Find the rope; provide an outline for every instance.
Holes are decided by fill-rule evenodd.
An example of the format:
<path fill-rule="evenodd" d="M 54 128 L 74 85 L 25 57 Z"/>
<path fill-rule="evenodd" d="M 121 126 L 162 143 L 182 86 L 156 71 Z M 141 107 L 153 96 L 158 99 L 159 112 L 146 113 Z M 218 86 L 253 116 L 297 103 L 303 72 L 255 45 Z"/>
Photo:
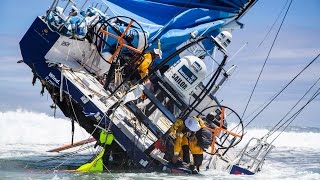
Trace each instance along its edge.
<path fill-rule="evenodd" d="M 206 55 L 209 55 L 207 57 L 213 60 L 213 65 L 212 65 L 213 67 L 215 62 L 217 65 L 221 65 L 220 64 L 215 58 L 210 55 L 208 51 L 210 50 L 206 50 L 201 44 L 197 42 L 196 44 L 204 51 Z M 222 70 L 224 73 L 228 71 L 223 68 L 225 67 L 222 67 Z M 214 73 L 215 72 L 212 72 L 205 77 L 206 78 L 210 75 Z M 212 50 L 215 51 L 215 49 Z M 215 45 L 214 48 L 216 47 Z"/>
<path fill-rule="evenodd" d="M 259 115 L 260 115 L 262 111 L 263 111 L 278 97 L 292 82 L 303 72 L 313 63 L 314 63 L 316 59 L 320 56 L 320 52 L 312 61 L 297 74 L 284 88 L 280 90 L 280 92 L 275 95 L 260 111 L 244 126 L 246 127 Z"/>
<path fill-rule="evenodd" d="M 47 171 L 50 171 L 48 172 L 54 171 L 65 163 L 72 157 L 76 154 L 78 153 L 75 153 L 73 154 L 64 161 L 58 165 L 53 168 Z M 71 97 L 69 96 L 70 103 L 74 114 L 76 119 L 76 120 L 78 123 L 79 125 L 79 122 L 74 109 L 72 103 Z M 95 131 L 97 130 L 97 126 L 96 126 L 90 135 L 87 139 L 89 139 L 90 137 L 94 137 L 92 136 Z M 106 115 L 104 112 L 104 115 L 98 123 L 98 127 L 99 126 L 103 119 L 104 119 Z M 69 94 L 70 94 L 69 91 L 68 84 L 66 81 L 66 85 L 68 93 Z M 83 146 L 85 145 L 81 145 L 78 149 L 78 150 L 82 148 L 82 146 Z"/>
<path fill-rule="evenodd" d="M 285 115 L 270 131 L 263 137 L 266 137 L 271 136 L 273 134 L 283 126 L 287 121 L 286 121 L 276 129 L 276 128 L 293 110 L 311 90 L 319 81 L 320 80 L 320 76 L 316 81 L 306 92 L 298 101 Z"/>
<path fill-rule="evenodd" d="M 84 61 L 85 60 L 85 56 L 84 55 L 80 61 L 81 63 L 80 62 L 80 66 L 79 68 L 75 70 L 73 68 L 73 71 L 77 71 L 75 72 L 82 70 L 80 69 L 85 69 L 84 65 L 85 66 L 86 65 Z M 81 51 L 81 49 L 79 45 L 79 41 L 75 40 L 77 41 L 74 41 L 77 46 L 77 50 L 79 51 L 79 54 L 82 54 L 86 51 Z M 89 58 L 90 59 L 92 54 L 95 49 L 90 50 L 92 51 L 88 51 L 92 53 L 89 54 L 91 54 Z M 71 47 L 70 45 L 69 49 Z M 91 67 L 90 67 L 91 69 L 93 68 Z M 90 46 L 91 48 L 91 43 Z"/>
<path fill-rule="evenodd" d="M 74 116 L 78 124 L 80 125 L 79 121 L 75 112 L 72 102 L 69 89 L 68 84 L 68 82 L 66 78 L 64 78 L 66 83 L 67 91 L 69 95 L 68 96 L 69 102 L 71 106 Z M 84 135 L 83 129 L 81 129 L 82 134 Z M 89 138 L 88 136 L 88 139 L 92 136 L 93 132 Z M 63 83 L 62 81 L 61 83 Z"/>
<path fill-rule="evenodd" d="M 283 125 L 289 121 L 291 119 L 292 119 L 283 129 L 271 142 L 270 144 L 272 144 L 284 131 L 296 118 L 308 104 L 314 100 L 320 93 L 320 88 L 318 88 L 318 89 L 314 94 L 304 106 L 300 108 L 297 112 L 290 117 Z M 279 126 L 278 130 L 280 128 Z"/>
<path fill-rule="evenodd" d="M 271 52 L 277 39 L 279 33 L 286 18 L 288 12 L 292 3 L 292 0 L 291 0 L 289 5 L 284 16 L 280 25 L 277 32 L 275 37 L 270 48 L 267 56 L 264 62 L 257 79 L 251 93 L 245 108 L 241 117 L 242 119 L 243 117 L 244 116 L 250 102 L 257 85 L 259 81 L 265 66 L 269 58 Z M 263 43 L 261 42 L 259 46 Z"/>
<path fill-rule="evenodd" d="M 102 163 L 104 167 L 113 178 L 113 179 L 117 179 L 111 172 L 103 162 L 102 160 Z M 112 121 L 110 121 L 108 125 L 108 127 L 106 131 L 107 132 L 107 136 L 108 136 L 108 132 L 110 131 L 112 125 Z M 115 115 L 115 112 L 117 108 L 115 108 L 112 113 L 112 118 L 110 119 L 113 119 Z M 103 149 L 106 149 L 106 145 L 107 145 L 105 142 Z M 110 157 L 111 155 L 111 150 L 110 152 Z M 97 125 L 96 128 L 98 127 Z M 99 152 L 100 154 L 100 151 Z"/>
<path fill-rule="evenodd" d="M 71 153 L 70 152 L 71 156 L 57 166 L 52 169 L 48 170 L 47 172 L 53 171 L 55 170 L 66 162 L 73 156 L 79 152 L 89 148 L 80 149 L 85 145 L 81 145 L 78 149 L 78 150 L 75 151 Z M 72 104 L 71 98 L 69 95 L 69 99 L 74 115 L 75 118 L 78 123 L 79 124 L 80 124 L 77 117 Z M 70 48 L 68 48 L 68 51 L 67 56 L 65 60 L 66 61 L 68 60 L 70 52 Z M 69 92 L 68 83 L 66 79 L 66 83 L 68 94 L 70 94 Z M 90 139 L 88 138 L 92 137 L 92 135 L 95 131 L 95 128 L 93 132 L 87 139 Z M 65 78 L 61 81 L 61 84 L 63 84 L 63 81 Z M 61 67 L 61 71 L 62 71 L 64 67 Z M 66 156 L 67 155 L 63 155 L 62 157 Z M 103 119 L 102 117 L 101 121 Z M 100 120 L 99 124 L 101 122 Z M 26 168 L 28 166 L 27 164 Z M 84 135 L 83 131 L 82 132 Z"/>
<path fill-rule="evenodd" d="M 271 31 L 274 27 L 276 23 L 280 17 L 280 16 L 283 12 L 288 3 L 289 0 L 287 0 L 280 12 L 272 25 L 269 29 L 266 35 L 265 35 L 263 39 L 256 48 L 252 51 L 251 55 L 254 55 L 256 53 L 257 49 L 261 48 L 260 47 L 267 38 L 271 32 Z"/>
<path fill-rule="evenodd" d="M 65 153 L 61 155 L 54 157 L 42 160 L 36 161 L 39 162 L 45 162 L 55 160 L 60 159 L 64 157 L 71 156 L 74 154 L 76 154 L 80 152 L 88 149 L 93 147 L 93 145 L 91 145 L 86 147 L 80 148 L 77 150 L 71 152 Z M 27 164 L 26 167 L 28 166 Z"/>
<path fill-rule="evenodd" d="M 85 89 L 89 91 L 95 95 L 99 97 L 101 97 L 105 96 L 92 89 L 85 85 L 82 81 L 80 77 L 73 73 L 71 73 L 69 74 L 75 78 L 73 79 L 79 83 L 79 85 L 80 85 Z M 86 78 L 91 77 L 87 75 Z M 91 81 L 93 81 L 92 79 Z"/>

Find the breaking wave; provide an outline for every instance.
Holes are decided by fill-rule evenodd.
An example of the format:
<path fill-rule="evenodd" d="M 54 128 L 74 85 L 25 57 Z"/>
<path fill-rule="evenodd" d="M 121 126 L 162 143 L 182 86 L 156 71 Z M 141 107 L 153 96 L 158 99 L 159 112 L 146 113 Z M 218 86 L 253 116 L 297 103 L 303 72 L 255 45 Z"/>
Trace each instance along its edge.
<path fill-rule="evenodd" d="M 37 113 L 23 110 L 19 109 L 15 111 L 0 112 L 0 143 L 3 144 L 58 144 L 70 142 L 71 138 L 71 122 L 67 119 L 59 118 L 55 118 L 44 113 Z M 75 127 L 75 140 L 87 138 L 89 135 L 85 131 L 76 124 Z"/>
<path fill-rule="evenodd" d="M 52 154 L 46 153 L 45 151 L 55 148 L 63 144 L 70 143 L 71 137 L 71 122 L 66 118 L 55 118 L 46 114 L 27 111 L 19 109 L 15 111 L 0 112 L 0 166 L 5 164 L 8 168 L 0 172 L 0 176 L 7 173 L 7 170 L 15 169 L 17 175 L 30 177 L 35 175 L 29 173 L 25 174 L 25 165 L 31 163 L 36 164 L 38 168 L 46 169 L 48 165 L 41 165 L 40 160 L 52 157 Z M 250 179 L 319 179 L 320 175 L 318 165 L 320 146 L 317 139 L 320 139 L 320 131 L 313 128 L 307 128 L 299 129 L 298 131 L 290 129 L 282 134 L 275 142 L 276 150 L 270 154 L 261 172 L 254 176 L 250 176 Z M 194 179 L 194 176 L 169 175 L 165 173 L 119 173 L 114 175 L 124 179 L 144 179 L 148 177 L 152 179 Z M 218 172 L 213 170 L 203 172 L 203 179 L 211 179 L 214 177 L 220 179 L 248 179 L 248 176 L 231 176 L 224 172 Z M 251 137 L 261 137 L 267 133 L 269 128 L 249 128 L 245 137 L 240 146 L 245 144 Z M 110 176 L 108 174 L 90 174 L 76 175 L 76 179 L 102 179 Z M 89 136 L 83 129 L 76 125 L 75 134 L 75 141 L 85 139 Z M 75 174 L 65 174 L 57 176 L 53 174 L 47 174 L 46 177 L 56 179 L 74 179 Z M 62 164 L 65 162 L 61 160 L 56 162 Z M 70 162 L 70 163 L 79 162 L 77 160 Z M 83 158 L 80 162 L 86 162 Z M 58 165 L 53 163 L 54 167 Z"/>
<path fill-rule="evenodd" d="M 71 137 L 71 122 L 66 118 L 55 118 L 46 114 L 27 111 L 19 109 L 15 111 L 0 112 L 0 142 L 2 145 L 17 144 L 21 144 L 30 145 L 34 144 L 51 145 L 70 143 Z M 283 132 L 273 144 L 277 147 L 300 148 L 311 148 L 320 149 L 320 143 L 318 143 L 320 138 L 320 130 L 316 128 L 307 128 L 295 127 Z M 243 143 L 247 142 L 252 137 L 260 138 L 267 133 L 269 128 L 248 128 Z M 84 139 L 89 137 L 88 133 L 76 124 L 75 131 L 75 141 Z"/>
<path fill-rule="evenodd" d="M 304 130 L 302 131 L 294 131 L 291 129 L 299 129 L 299 127 L 295 127 L 287 130 L 280 134 L 280 136 L 276 138 L 280 132 L 277 132 L 268 138 L 268 142 L 270 142 L 275 138 L 277 139 L 272 143 L 278 148 L 292 148 L 311 149 L 320 149 L 320 145 L 318 142 L 320 138 L 320 131 L 314 129 L 316 128 L 300 128 Z M 267 134 L 269 130 L 266 128 L 249 128 L 248 130 L 247 128 L 247 133 L 244 137 L 244 142 L 246 142 L 251 138 L 253 137 L 260 138 Z"/>
<path fill-rule="evenodd" d="M 45 151 L 47 151 L 61 146 L 62 145 L 71 143 L 71 122 L 66 118 L 55 118 L 44 113 L 39 113 L 18 109 L 19 110 L 13 111 L 0 112 L 0 158 L 14 158 L 21 157 L 19 158 L 27 157 L 35 155 L 51 155 Z M 89 138 L 89 134 L 86 131 L 75 124 L 74 142 Z"/>

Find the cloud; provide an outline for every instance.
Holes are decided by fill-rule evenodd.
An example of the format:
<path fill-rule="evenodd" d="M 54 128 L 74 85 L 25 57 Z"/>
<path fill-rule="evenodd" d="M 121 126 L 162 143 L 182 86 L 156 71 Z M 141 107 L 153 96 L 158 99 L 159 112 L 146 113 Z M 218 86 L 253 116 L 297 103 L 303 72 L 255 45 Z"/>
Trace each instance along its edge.
<path fill-rule="evenodd" d="M 19 83 L 29 81 L 31 81 L 32 77 L 32 74 L 30 69 L 27 65 L 23 63 L 19 64 L 15 63 L 20 59 L 22 58 L 14 56 L 9 56 L 7 57 L 0 57 L 0 61 L 2 62 L 0 68 L 0 83 L 2 86 L 6 84 L 4 83 Z"/>
<path fill-rule="evenodd" d="M 286 65 L 279 64 L 267 65 L 261 75 L 259 80 L 258 87 L 265 87 L 266 90 L 272 88 L 282 87 L 295 77 L 309 62 L 305 62 L 304 64 L 284 64 Z M 238 65 L 238 67 L 234 73 L 230 76 L 228 82 L 224 86 L 228 84 L 237 85 L 242 89 L 245 87 L 252 87 L 257 79 L 261 69 L 262 65 L 251 65 L 247 63 L 243 63 Z M 310 66 L 295 80 L 292 86 L 303 86 L 307 84 L 313 83 L 320 75 L 319 68 L 320 70 L 320 63 L 315 63 Z"/>
<path fill-rule="evenodd" d="M 279 48 L 273 49 L 270 54 L 268 62 L 269 61 L 274 60 L 281 61 L 285 61 L 289 63 L 294 60 L 300 60 L 304 61 L 310 59 L 310 60 L 316 57 L 320 52 L 320 48 L 314 48 L 316 47 L 310 48 L 303 47 L 297 48 L 293 48 L 281 47 Z M 239 60 L 252 61 L 258 61 L 265 60 L 267 56 L 267 52 L 265 49 L 263 53 L 261 50 L 256 53 L 250 55 L 251 52 L 250 52 L 246 54 L 240 54 L 242 55 L 238 57 Z"/>
<path fill-rule="evenodd" d="M 14 56 L 0 56 L 1 66 L 0 65 L 0 70 L 3 69 L 13 69 L 23 67 L 23 65 L 27 66 L 24 64 L 17 64 L 17 61 L 21 60 L 23 58 L 20 56 L 16 55 Z"/>
<path fill-rule="evenodd" d="M 273 48 L 270 55 L 269 60 L 278 60 L 289 61 L 293 59 L 310 59 L 316 57 L 320 52 L 320 47 L 319 43 L 315 43 L 320 41 L 319 30 L 320 32 L 320 27 L 314 24 L 313 26 L 310 27 L 306 26 L 307 22 L 300 23 L 292 24 L 288 25 L 281 30 L 276 40 Z M 258 46 L 264 38 L 268 31 L 270 27 L 262 26 L 258 26 L 255 24 L 251 24 L 254 26 L 250 26 L 246 29 L 240 30 L 233 33 L 234 37 L 229 49 L 231 55 L 235 53 L 246 41 L 249 44 L 239 53 L 235 59 L 238 59 L 242 61 L 261 61 L 265 59 L 273 41 L 275 37 L 277 29 L 273 29 L 267 38 L 258 49 Z"/>
<path fill-rule="evenodd" d="M 3 55 L 12 55 L 12 56 L 20 54 L 20 50 L 19 43 L 21 38 L 19 36 L 18 38 L 16 34 L 1 33 L 0 31 L 0 37 L 1 41 L 0 46 L 1 51 L 0 52 L 0 56 Z"/>

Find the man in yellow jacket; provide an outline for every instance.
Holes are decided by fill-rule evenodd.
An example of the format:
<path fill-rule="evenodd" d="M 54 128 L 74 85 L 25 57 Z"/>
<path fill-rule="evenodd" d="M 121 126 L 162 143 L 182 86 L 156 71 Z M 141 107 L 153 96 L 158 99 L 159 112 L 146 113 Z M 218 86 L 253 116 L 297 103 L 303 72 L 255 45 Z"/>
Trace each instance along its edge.
<path fill-rule="evenodd" d="M 172 135 L 176 137 L 174 144 L 174 156 L 172 160 L 173 163 L 176 163 L 178 159 L 182 156 L 183 161 L 186 163 L 190 163 L 190 151 L 193 156 L 193 164 L 190 165 L 191 170 L 194 170 L 194 166 L 199 173 L 199 167 L 201 166 L 203 159 L 203 149 L 198 145 L 198 141 L 195 135 L 195 133 L 201 129 L 202 128 L 206 127 L 204 123 L 200 118 L 194 117 L 189 117 L 184 121 L 181 119 L 177 119 L 177 120 L 172 126 L 169 130 L 169 131 Z"/>
<path fill-rule="evenodd" d="M 139 63 L 141 63 L 140 64 L 137 69 L 139 73 L 141 79 L 145 77 L 149 72 L 149 68 L 153 61 L 157 58 L 163 59 L 162 58 L 162 51 L 158 49 L 154 49 L 154 50 L 148 53 L 145 53 L 143 56 L 142 62 L 140 61 L 136 62 Z"/>
<path fill-rule="evenodd" d="M 162 51 L 159 49 L 154 49 L 153 51 L 146 53 L 143 56 L 140 61 L 135 62 L 136 65 L 140 65 L 137 68 L 137 72 L 135 73 L 134 78 L 138 79 L 142 79 L 149 74 L 149 69 L 153 61 L 158 58 L 162 59 Z M 144 82 L 145 86 L 149 89 L 153 89 L 153 86 L 150 80 L 151 79 L 145 79 Z M 143 93 L 140 98 L 142 101 L 146 99 L 145 95 Z"/>

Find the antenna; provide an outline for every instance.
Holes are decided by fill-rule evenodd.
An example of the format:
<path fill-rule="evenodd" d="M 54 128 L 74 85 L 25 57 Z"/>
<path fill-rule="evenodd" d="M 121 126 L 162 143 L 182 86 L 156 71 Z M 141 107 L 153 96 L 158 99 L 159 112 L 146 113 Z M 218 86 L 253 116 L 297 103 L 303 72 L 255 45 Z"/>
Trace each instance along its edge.
<path fill-rule="evenodd" d="M 248 44 L 248 42 L 246 42 L 243 46 L 238 49 L 236 53 L 231 56 L 227 62 L 230 62 L 238 53 L 244 49 L 244 46 L 245 48 Z"/>
<path fill-rule="evenodd" d="M 159 38 L 158 40 L 158 46 L 159 52 L 161 49 L 161 42 Z"/>

